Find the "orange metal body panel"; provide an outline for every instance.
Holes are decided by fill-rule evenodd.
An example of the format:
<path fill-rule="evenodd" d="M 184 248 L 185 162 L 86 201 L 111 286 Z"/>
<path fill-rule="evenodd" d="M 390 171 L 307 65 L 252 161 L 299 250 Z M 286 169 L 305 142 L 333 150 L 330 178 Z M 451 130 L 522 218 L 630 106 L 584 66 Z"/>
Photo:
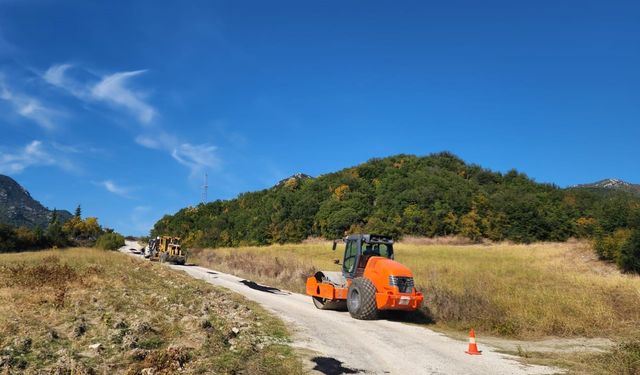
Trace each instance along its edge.
<path fill-rule="evenodd" d="M 389 275 L 404 277 L 413 277 L 412 273 L 407 267 L 396 261 L 382 257 L 373 257 L 368 260 L 363 276 L 371 280 L 376 288 L 376 305 L 379 310 L 400 310 L 413 311 L 420 307 L 425 297 L 413 287 L 412 293 L 400 293 L 398 287 L 389 285 Z"/>
<path fill-rule="evenodd" d="M 311 296 L 319 297 L 331 300 L 346 300 L 348 288 L 336 288 L 334 285 L 326 283 L 319 283 L 316 278 L 312 276 L 307 279 L 306 288 L 306 293 Z"/>
<path fill-rule="evenodd" d="M 422 293 L 416 292 L 409 294 L 388 292 L 386 293 L 376 293 L 376 305 L 379 310 L 399 310 L 414 311 L 420 307 L 424 298 Z"/>

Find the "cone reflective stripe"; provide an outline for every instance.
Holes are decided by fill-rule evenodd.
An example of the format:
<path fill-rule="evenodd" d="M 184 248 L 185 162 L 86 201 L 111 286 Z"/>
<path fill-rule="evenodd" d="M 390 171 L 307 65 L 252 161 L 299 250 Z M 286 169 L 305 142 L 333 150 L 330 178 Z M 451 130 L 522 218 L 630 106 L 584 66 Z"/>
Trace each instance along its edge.
<path fill-rule="evenodd" d="M 468 350 L 464 352 L 471 355 L 480 355 L 482 352 L 478 350 L 475 338 L 475 333 L 473 329 L 473 327 L 470 331 L 469 336 L 469 341 Z"/>

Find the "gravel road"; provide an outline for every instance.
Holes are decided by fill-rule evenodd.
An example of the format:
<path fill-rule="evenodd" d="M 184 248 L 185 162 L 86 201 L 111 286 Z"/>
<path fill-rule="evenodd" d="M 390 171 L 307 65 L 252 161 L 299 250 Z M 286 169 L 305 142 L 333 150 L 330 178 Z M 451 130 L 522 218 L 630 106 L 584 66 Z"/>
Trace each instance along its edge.
<path fill-rule="evenodd" d="M 348 312 L 322 311 L 315 308 L 310 297 L 277 289 L 213 270 L 197 266 L 171 266 L 175 269 L 183 271 L 195 278 L 232 290 L 260 304 L 288 323 L 294 333 L 292 344 L 308 356 L 310 369 L 317 373 L 332 374 L 541 374 L 553 374 L 563 372 L 556 368 L 524 365 L 517 361 L 517 357 L 498 353 L 495 348 L 483 344 L 482 337 L 478 337 L 478 345 L 483 355 L 475 356 L 464 354 L 468 343 L 453 339 L 423 327 L 389 320 L 363 321 L 352 319 Z M 128 242 L 122 251 L 134 255 L 128 249 L 140 247 L 134 242 Z"/>

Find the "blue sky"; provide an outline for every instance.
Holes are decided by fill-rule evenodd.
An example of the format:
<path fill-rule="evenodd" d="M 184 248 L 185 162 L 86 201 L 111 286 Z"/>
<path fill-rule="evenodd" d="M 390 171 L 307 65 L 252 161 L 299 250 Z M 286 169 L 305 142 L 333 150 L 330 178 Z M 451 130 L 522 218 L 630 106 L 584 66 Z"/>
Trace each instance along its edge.
<path fill-rule="evenodd" d="M 209 173 L 209 199 L 232 198 L 241 192 L 265 188 L 296 172 L 318 175 L 379 157 L 402 153 L 425 154 L 448 150 L 471 162 L 503 172 L 515 167 L 538 181 L 564 186 L 611 177 L 640 182 L 638 147 L 640 131 L 640 3 L 636 1 L 490 1 L 404 2 L 352 1 L 191 1 L 187 2 L 133 1 L 0 1 L 0 172 L 16 179 L 46 206 L 72 210 L 81 203 L 85 215 L 99 217 L 101 223 L 126 234 L 145 234 L 159 217 L 200 201 L 203 173 Z"/>

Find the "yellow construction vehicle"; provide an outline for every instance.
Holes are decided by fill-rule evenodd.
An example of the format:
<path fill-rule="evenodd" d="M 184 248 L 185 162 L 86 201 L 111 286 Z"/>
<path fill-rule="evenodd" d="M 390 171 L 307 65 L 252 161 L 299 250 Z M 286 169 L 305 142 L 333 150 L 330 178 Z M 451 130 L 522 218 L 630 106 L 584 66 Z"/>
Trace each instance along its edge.
<path fill-rule="evenodd" d="M 162 262 L 162 263 L 167 262 L 180 265 L 184 265 L 186 262 L 186 254 L 180 244 L 180 237 L 162 236 L 158 236 L 155 240 L 151 240 L 148 247 L 148 258 L 153 261 L 154 260 Z"/>

